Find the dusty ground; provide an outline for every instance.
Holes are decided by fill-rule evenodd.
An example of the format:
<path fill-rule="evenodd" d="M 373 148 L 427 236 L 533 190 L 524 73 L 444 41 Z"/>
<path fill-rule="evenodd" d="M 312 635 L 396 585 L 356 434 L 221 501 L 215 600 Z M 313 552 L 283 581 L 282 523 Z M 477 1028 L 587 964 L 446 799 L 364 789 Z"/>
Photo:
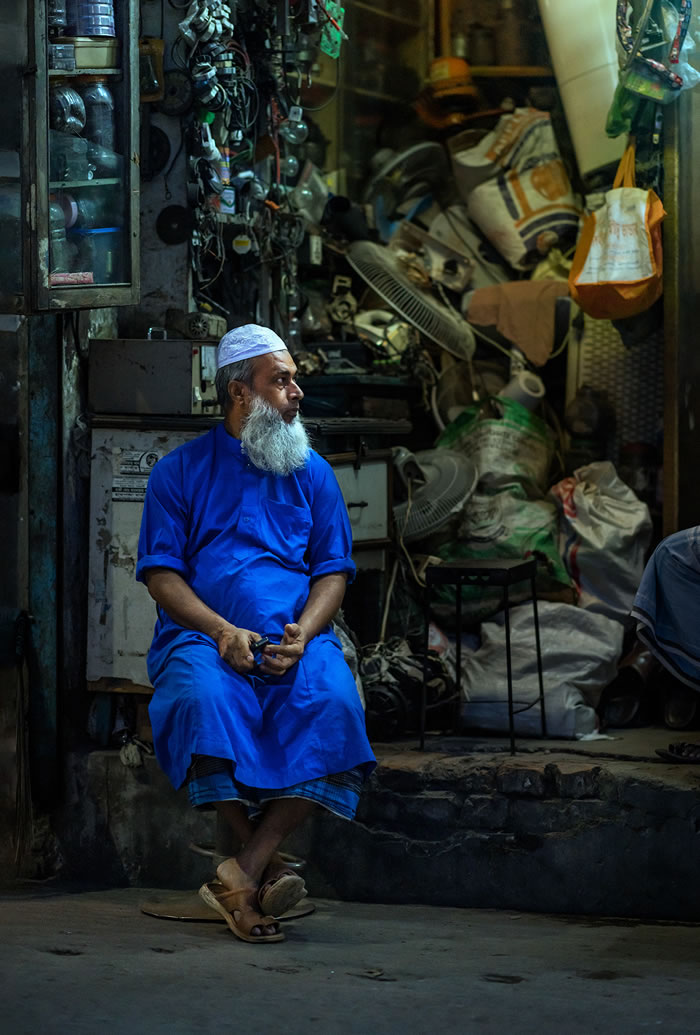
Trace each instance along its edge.
<path fill-rule="evenodd" d="M 558 1035 L 660 1031 L 667 1035 L 698 1032 L 697 980 L 700 926 L 542 916 L 501 912 L 320 902 L 314 916 L 286 925 L 286 943 L 251 947 L 235 940 L 222 924 L 170 922 L 143 915 L 138 905 L 157 894 L 135 889 L 96 891 L 25 886 L 0 895 L 0 972 L 2 976 L 2 1030 L 9 1035 L 106 1032 L 110 1035 L 180 1035 L 223 1031 L 273 1033 L 426 1033 L 441 1032 Z"/>

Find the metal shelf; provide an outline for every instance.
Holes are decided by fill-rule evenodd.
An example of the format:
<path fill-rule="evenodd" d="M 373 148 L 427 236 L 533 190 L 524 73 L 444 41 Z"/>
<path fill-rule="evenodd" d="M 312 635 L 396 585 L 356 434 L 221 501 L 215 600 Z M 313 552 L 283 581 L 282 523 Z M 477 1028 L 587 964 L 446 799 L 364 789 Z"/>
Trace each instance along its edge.
<path fill-rule="evenodd" d="M 404 104 L 409 103 L 409 99 L 399 97 L 395 95 L 369 90 L 365 88 L 346 83 L 331 83 L 323 79 L 314 79 L 310 87 L 304 89 L 310 92 L 315 88 L 326 90 L 337 90 L 338 94 L 347 93 L 351 93 L 361 98 L 393 104 Z"/>
<path fill-rule="evenodd" d="M 470 66 L 470 72 L 473 78 L 553 78 L 554 74 L 553 70 L 546 66 Z"/>
<path fill-rule="evenodd" d="M 393 104 L 405 104 L 410 103 L 410 99 L 405 97 L 401 97 L 376 91 L 369 90 L 365 88 L 348 84 L 343 87 L 344 90 L 362 98 L 380 101 Z"/>
<path fill-rule="evenodd" d="M 85 75 L 118 76 L 122 74 L 122 68 L 77 68 L 73 70 L 55 69 L 49 69 L 48 72 L 49 77 L 79 77 Z"/>
<path fill-rule="evenodd" d="M 124 182 L 122 178 L 116 177 L 114 178 L 104 178 L 88 180 L 74 181 L 51 181 L 49 185 L 50 189 L 55 190 L 60 190 L 80 188 L 91 186 L 98 186 L 115 185 Z"/>
<path fill-rule="evenodd" d="M 387 10 L 383 10 L 361 0 L 352 0 L 352 3 L 348 5 L 351 10 L 357 10 L 371 17 L 377 17 L 395 24 L 416 30 L 424 28 L 424 23 Z"/>

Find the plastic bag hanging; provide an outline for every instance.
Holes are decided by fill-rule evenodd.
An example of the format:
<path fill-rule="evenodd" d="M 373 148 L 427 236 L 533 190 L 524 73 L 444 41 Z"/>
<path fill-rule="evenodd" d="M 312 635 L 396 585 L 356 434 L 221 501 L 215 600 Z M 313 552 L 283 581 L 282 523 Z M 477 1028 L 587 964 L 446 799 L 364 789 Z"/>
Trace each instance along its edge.
<path fill-rule="evenodd" d="M 632 143 L 627 149 L 619 165 L 612 190 L 608 191 L 602 208 L 588 216 L 580 235 L 569 276 L 569 287 L 573 298 L 585 313 L 597 319 L 619 319 L 635 315 L 647 309 L 661 296 L 663 289 L 663 256 L 661 234 L 661 224 L 666 214 L 661 201 L 654 191 L 637 188 L 635 180 L 635 149 Z"/>

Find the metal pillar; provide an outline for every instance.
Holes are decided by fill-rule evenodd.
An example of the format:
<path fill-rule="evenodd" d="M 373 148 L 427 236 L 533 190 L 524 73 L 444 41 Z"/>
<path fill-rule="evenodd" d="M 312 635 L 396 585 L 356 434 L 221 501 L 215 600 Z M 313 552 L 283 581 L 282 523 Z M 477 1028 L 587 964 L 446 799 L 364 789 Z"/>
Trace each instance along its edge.
<path fill-rule="evenodd" d="M 666 111 L 664 169 L 664 204 L 668 214 L 664 226 L 665 397 L 664 406 L 664 498 L 663 531 L 665 535 L 680 529 L 700 524 L 700 483 L 697 476 L 698 438 L 700 431 L 700 352 L 697 347 L 697 324 L 700 317 L 700 282 L 696 274 L 700 266 L 700 181 L 696 173 L 700 163 L 700 134 L 694 128 L 700 119 L 700 92 L 688 89 Z"/>
<path fill-rule="evenodd" d="M 30 751 L 34 802 L 41 808 L 49 808 L 55 801 L 59 787 L 57 755 L 58 603 L 57 577 L 60 535 L 61 466 L 59 429 L 61 416 L 60 363 L 61 354 L 56 316 L 32 316 L 28 322 L 28 413 L 29 461 L 27 474 L 29 503 L 28 516 L 29 610 L 33 617 L 32 632 L 32 648 L 29 670 L 30 692 Z"/>

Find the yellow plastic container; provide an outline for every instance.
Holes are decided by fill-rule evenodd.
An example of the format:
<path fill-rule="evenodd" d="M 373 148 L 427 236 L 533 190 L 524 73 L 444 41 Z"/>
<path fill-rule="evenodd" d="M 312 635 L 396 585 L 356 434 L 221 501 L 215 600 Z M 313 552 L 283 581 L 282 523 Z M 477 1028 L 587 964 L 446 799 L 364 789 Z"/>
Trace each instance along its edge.
<path fill-rule="evenodd" d="M 95 69 L 100 68 L 119 68 L 119 40 L 111 37 L 65 37 L 55 40 L 56 43 L 73 44 L 75 51 L 75 57 L 76 69 L 85 68 Z"/>

